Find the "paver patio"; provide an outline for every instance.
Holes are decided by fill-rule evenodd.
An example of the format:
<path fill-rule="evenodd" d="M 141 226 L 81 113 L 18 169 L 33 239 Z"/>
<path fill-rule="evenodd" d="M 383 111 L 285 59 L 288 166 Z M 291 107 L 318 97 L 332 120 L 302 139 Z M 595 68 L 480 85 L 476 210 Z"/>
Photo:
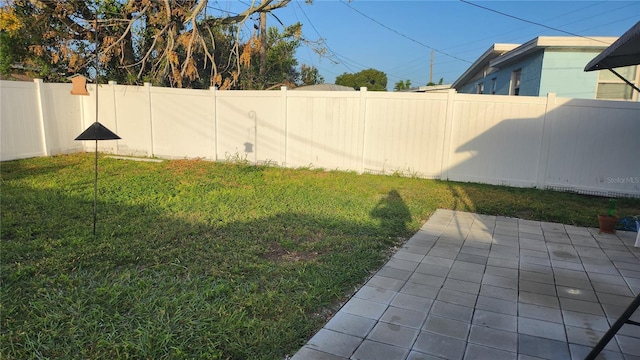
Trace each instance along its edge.
<path fill-rule="evenodd" d="M 522 360 L 545 359 L 583 359 L 640 291 L 640 248 L 634 248 L 636 233 L 618 231 L 616 235 L 599 234 L 597 229 L 445 210 L 438 210 L 429 220 L 333 317 L 310 341 L 293 356 L 292 360 L 393 359 L 515 359 Z M 640 327 L 625 324 L 600 355 L 602 359 L 640 359 Z M 631 319 L 640 322 L 640 310 Z"/>

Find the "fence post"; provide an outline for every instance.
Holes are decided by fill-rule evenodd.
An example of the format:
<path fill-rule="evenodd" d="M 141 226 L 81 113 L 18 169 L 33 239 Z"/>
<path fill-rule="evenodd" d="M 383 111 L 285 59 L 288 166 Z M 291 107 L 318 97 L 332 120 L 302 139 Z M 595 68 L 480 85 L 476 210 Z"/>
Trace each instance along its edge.
<path fill-rule="evenodd" d="M 366 128 L 367 122 L 366 105 L 367 91 L 367 87 L 361 87 L 359 91 L 360 91 L 359 111 L 360 121 L 362 125 L 362 147 L 361 151 L 362 151 L 360 171 L 361 174 L 365 172 L 365 166 L 366 158 L 365 160 L 366 150 Z"/>
<path fill-rule="evenodd" d="M 548 93 L 546 98 L 545 111 L 542 121 L 543 121 L 543 126 L 541 138 L 539 158 L 537 165 L 537 172 L 536 187 L 543 190 L 546 186 L 546 181 L 550 148 L 550 139 L 553 119 L 550 113 L 555 109 L 556 103 L 556 93 Z"/>
<path fill-rule="evenodd" d="M 287 90 L 288 90 L 286 86 L 282 86 L 281 88 L 281 113 L 283 118 L 284 124 L 284 162 L 281 166 L 286 167 L 287 161 L 288 137 L 288 94 Z"/>
<path fill-rule="evenodd" d="M 447 92 L 447 99 L 445 115 L 444 119 L 438 119 L 438 121 L 444 121 L 443 148 L 441 162 L 440 180 L 448 180 L 448 172 L 450 159 L 451 147 L 451 140 L 454 123 L 454 101 L 457 93 L 455 89 L 449 89 Z"/>
<path fill-rule="evenodd" d="M 144 89 L 145 89 L 147 93 L 149 112 L 149 123 L 150 135 L 149 133 L 150 139 L 150 157 L 154 157 L 155 152 L 154 149 L 154 145 L 153 122 L 153 113 L 151 97 L 151 83 L 145 81 L 144 85 Z"/>
<path fill-rule="evenodd" d="M 47 131 L 46 127 L 43 101 L 43 79 L 33 79 L 36 87 L 36 96 L 38 111 L 39 120 L 42 151 L 45 156 L 49 156 L 49 151 L 47 143 Z"/>
<path fill-rule="evenodd" d="M 111 89 L 113 101 L 113 112 L 114 126 L 114 130 L 117 135 L 118 132 L 118 123 L 117 100 L 115 86 L 118 82 L 111 80 L 107 82 Z M 119 142 L 115 140 L 115 154 L 119 154 Z"/>
<path fill-rule="evenodd" d="M 214 131 L 213 138 L 213 160 L 216 161 L 218 160 L 218 124 L 217 107 L 218 109 L 217 102 L 217 88 L 214 84 L 209 88 L 211 99 L 212 97 L 211 103 L 213 107 L 213 112 L 212 110 L 213 118 L 213 133 Z"/>

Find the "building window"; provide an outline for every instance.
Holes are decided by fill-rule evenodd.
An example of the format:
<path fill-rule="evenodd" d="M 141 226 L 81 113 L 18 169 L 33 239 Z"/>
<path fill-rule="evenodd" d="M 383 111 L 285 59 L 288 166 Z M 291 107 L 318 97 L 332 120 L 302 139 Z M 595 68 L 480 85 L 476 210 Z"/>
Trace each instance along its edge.
<path fill-rule="evenodd" d="M 497 84 L 497 78 L 492 78 L 491 83 L 491 94 L 496 94 Z"/>
<path fill-rule="evenodd" d="M 596 99 L 634 100 L 634 92 L 631 86 L 627 85 L 624 81 L 608 70 L 600 70 L 598 76 L 598 81 L 596 93 Z M 639 84 L 637 66 L 630 66 L 613 69 L 619 74 L 626 79 L 635 84 Z"/>
<path fill-rule="evenodd" d="M 517 96 L 520 94 L 521 76 L 521 69 L 512 72 L 511 79 L 511 84 L 510 95 L 514 95 Z"/>
<path fill-rule="evenodd" d="M 480 83 L 478 84 L 477 85 L 477 94 L 484 94 L 484 83 Z"/>

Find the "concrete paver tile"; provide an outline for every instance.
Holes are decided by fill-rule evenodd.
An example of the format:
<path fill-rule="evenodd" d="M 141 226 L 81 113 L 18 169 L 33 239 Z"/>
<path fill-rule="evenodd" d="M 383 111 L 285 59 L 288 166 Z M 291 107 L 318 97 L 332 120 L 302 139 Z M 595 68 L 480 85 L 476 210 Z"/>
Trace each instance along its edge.
<path fill-rule="evenodd" d="M 519 293 L 519 302 L 526 303 L 543 306 L 558 308 L 560 307 L 558 297 L 521 291 Z M 569 298 L 565 300 L 570 300 Z"/>
<path fill-rule="evenodd" d="M 430 309 L 433 302 L 433 299 L 403 293 L 399 293 L 393 300 L 390 305 L 396 307 L 408 309 L 417 311 L 421 311 L 425 313 L 428 313 Z"/>
<path fill-rule="evenodd" d="M 563 319 L 562 317 L 562 313 L 559 308 L 547 307 L 533 304 L 523 303 L 518 303 L 518 315 L 522 317 L 546 321 L 553 322 L 562 323 Z"/>
<path fill-rule="evenodd" d="M 616 335 L 615 337 L 618 343 L 622 353 L 626 355 L 626 354 L 636 356 L 640 356 L 640 342 L 638 338 L 621 335 Z"/>
<path fill-rule="evenodd" d="M 395 324 L 383 322 L 379 322 L 367 337 L 367 340 L 371 340 L 407 349 L 410 349 L 418 335 L 420 331 L 418 328 L 407 327 Z"/>
<path fill-rule="evenodd" d="M 454 261 L 453 259 L 440 257 L 428 254 L 428 255 L 423 258 L 422 263 L 445 266 L 447 267 L 451 267 Z"/>
<path fill-rule="evenodd" d="M 495 298 L 512 301 L 518 301 L 518 290 L 514 288 L 508 288 L 490 285 L 486 284 L 481 284 L 480 295 Z"/>
<path fill-rule="evenodd" d="M 578 300 L 566 298 L 559 298 L 560 302 L 560 306 L 562 310 L 566 310 L 591 314 L 596 315 L 604 315 L 601 304 L 597 302 Z"/>
<path fill-rule="evenodd" d="M 366 340 L 357 350 L 350 359 L 359 360 L 380 360 L 399 359 L 403 359 L 407 356 L 409 349 L 394 346 L 373 341 Z"/>
<path fill-rule="evenodd" d="M 407 358 L 407 360 L 442 360 L 442 358 L 441 357 L 437 357 L 424 353 L 413 350 L 412 350 Z"/>
<path fill-rule="evenodd" d="M 519 290 L 539 294 L 555 296 L 556 294 L 556 287 L 552 284 L 543 283 L 531 281 L 523 280 L 519 280 Z"/>
<path fill-rule="evenodd" d="M 485 271 L 486 274 L 505 277 L 517 278 L 518 277 L 518 273 L 517 264 L 514 268 L 510 268 L 497 266 L 490 264 L 488 264 Z M 490 258 L 489 263 L 491 263 L 491 259 Z"/>
<path fill-rule="evenodd" d="M 592 283 L 588 279 L 584 280 L 568 277 L 559 276 L 555 276 L 555 281 L 556 285 L 561 286 L 565 286 L 574 288 L 590 290 L 591 291 L 593 290 Z"/>
<path fill-rule="evenodd" d="M 358 337 L 325 329 L 322 329 L 310 339 L 307 346 L 313 349 L 339 356 L 348 357 L 352 355 L 353 353 L 363 340 L 364 339 Z"/>
<path fill-rule="evenodd" d="M 588 346 L 576 344 L 569 344 L 571 355 L 571 360 L 581 360 L 585 359 L 588 354 L 593 350 L 593 346 Z M 606 350 L 603 350 L 597 358 L 597 360 L 625 360 L 622 354 L 623 353 Z"/>
<path fill-rule="evenodd" d="M 446 277 L 450 269 L 450 266 L 446 266 L 428 263 L 422 261 L 415 271 L 417 273 L 421 273 L 436 276 Z"/>
<path fill-rule="evenodd" d="M 325 329 L 333 330 L 334 331 L 364 338 L 374 326 L 376 322 L 374 319 L 359 316 L 340 311 L 325 325 Z"/>
<path fill-rule="evenodd" d="M 488 256 L 483 256 L 464 253 L 459 253 L 456 258 L 456 260 L 459 260 L 478 264 L 485 265 L 487 265 L 486 264 L 488 260 Z"/>
<path fill-rule="evenodd" d="M 393 298 L 397 292 L 395 291 L 378 288 L 366 285 L 359 289 L 354 296 L 361 299 L 387 304 L 390 303 Z"/>
<path fill-rule="evenodd" d="M 595 301 L 599 300 L 603 304 L 609 304 L 627 307 L 631 304 L 635 297 L 617 295 L 601 292 L 603 293 L 597 292 L 597 300 L 593 300 Z"/>
<path fill-rule="evenodd" d="M 469 333 L 470 324 L 466 322 L 463 322 L 447 318 L 436 316 L 429 316 L 426 321 L 422 329 L 423 330 L 442 335 L 451 337 L 462 340 L 466 340 Z"/>
<path fill-rule="evenodd" d="M 380 321 L 412 328 L 420 328 L 424 320 L 428 315 L 424 312 L 401 308 L 390 306 L 381 317 Z"/>
<path fill-rule="evenodd" d="M 375 288 L 387 290 L 392 291 L 396 291 L 400 290 L 405 283 L 405 281 L 397 279 L 390 278 L 378 275 L 374 275 L 367 283 L 367 285 Z"/>
<path fill-rule="evenodd" d="M 510 352 L 502 350 L 484 346 L 470 343 L 472 344 L 468 344 L 464 358 L 464 360 L 516 360 L 518 355 L 514 352 Z"/>
<path fill-rule="evenodd" d="M 420 352 L 438 356 L 442 358 L 453 360 L 462 359 L 466 346 L 466 341 L 461 340 L 428 332 L 421 332 L 418 337 L 414 345 L 414 349 Z"/>
<path fill-rule="evenodd" d="M 421 247 L 408 245 L 404 245 L 399 251 L 394 254 L 392 258 L 397 259 L 415 262 L 421 262 L 424 257 L 428 251 L 428 247 Z M 424 248 L 424 254 L 422 250 L 417 249 L 417 254 L 415 248 Z M 412 248 L 415 251 L 411 251 Z"/>
<path fill-rule="evenodd" d="M 441 276 L 437 276 L 428 274 L 415 272 L 408 280 L 410 282 L 437 287 L 441 287 L 445 280 L 445 277 Z"/>
<path fill-rule="evenodd" d="M 346 360 L 349 358 L 320 351 L 312 348 L 308 345 L 306 345 L 297 352 L 290 360 Z"/>
<path fill-rule="evenodd" d="M 458 291 L 445 288 L 442 288 L 435 299 L 454 304 L 470 307 L 474 307 L 477 299 L 477 295 L 475 294 Z"/>
<path fill-rule="evenodd" d="M 448 273 L 447 278 L 462 280 L 475 283 L 480 283 L 483 276 L 483 272 L 473 271 L 461 270 L 456 268 L 452 268 L 450 272 Z"/>
<path fill-rule="evenodd" d="M 479 295 L 475 307 L 477 309 L 490 311 L 505 314 L 512 315 L 516 315 L 518 310 L 517 307 L 517 303 L 514 301 L 504 300 L 485 296 Z"/>
<path fill-rule="evenodd" d="M 474 309 L 473 308 L 444 302 L 435 300 L 433 304 L 431 310 L 431 314 L 433 315 L 445 317 L 461 321 L 470 323 L 471 321 Z"/>
<path fill-rule="evenodd" d="M 473 315 L 472 325 L 481 326 L 508 331 L 517 332 L 517 316 L 476 309 Z"/>
<path fill-rule="evenodd" d="M 594 347 L 598 343 L 605 333 L 607 331 L 597 331 L 592 329 L 588 329 L 581 327 L 566 326 L 567 341 L 571 344 L 576 344 Z M 610 340 L 604 349 L 616 352 L 620 350 L 616 341 L 615 337 Z"/>
<path fill-rule="evenodd" d="M 520 272 L 519 277 L 520 281 L 527 281 L 536 282 L 540 283 L 553 285 L 555 284 L 554 277 L 551 267 L 547 267 L 549 268 L 544 273 L 522 270 Z"/>
<path fill-rule="evenodd" d="M 489 274 L 485 273 L 483 277 L 482 284 L 485 285 L 489 285 L 506 288 L 513 289 L 518 289 L 518 278 L 510 277 L 506 277 Z"/>
<path fill-rule="evenodd" d="M 493 266 L 497 267 L 513 269 L 517 270 L 519 267 L 519 261 L 517 257 L 517 255 L 515 259 L 508 259 L 497 257 L 491 256 L 491 252 L 487 263 L 488 266 Z"/>
<path fill-rule="evenodd" d="M 540 320 L 522 317 L 518 317 L 518 333 L 538 337 L 556 340 L 566 341 L 565 329 L 562 324 Z"/>
<path fill-rule="evenodd" d="M 388 305 L 380 303 L 357 298 L 351 298 L 342 308 L 340 311 L 344 311 L 353 315 L 356 315 L 376 320 L 380 318 L 386 309 Z"/>
<path fill-rule="evenodd" d="M 471 282 L 447 277 L 443 285 L 442 284 L 443 288 L 474 294 L 478 294 L 480 289 L 480 283 Z"/>
<path fill-rule="evenodd" d="M 606 332 L 610 329 L 610 325 L 605 316 L 596 315 L 584 313 L 565 310 L 562 310 L 562 316 L 564 324 L 569 326 L 580 327 L 593 330 Z"/>
<path fill-rule="evenodd" d="M 558 297 L 561 297 L 579 300 L 597 302 L 598 298 L 595 292 L 591 290 L 586 289 L 582 289 L 575 287 L 561 286 L 557 286 Z"/>
<path fill-rule="evenodd" d="M 550 339 L 537 337 L 524 334 L 518 334 L 518 351 L 519 355 L 526 355 L 536 357 L 541 359 L 556 360 L 563 360 L 570 359 L 570 355 L 568 345 L 565 341 L 552 340 Z"/>
<path fill-rule="evenodd" d="M 509 331 L 473 325 L 469 337 L 469 342 L 472 343 L 499 349 L 511 352 L 517 352 L 517 333 Z"/>
<path fill-rule="evenodd" d="M 461 260 L 455 260 L 451 267 L 452 269 L 468 271 L 472 271 L 481 273 L 486 270 L 485 269 L 485 265 L 476 263 L 469 262 Z"/>
<path fill-rule="evenodd" d="M 519 269 L 522 271 L 531 272 L 533 273 L 548 274 L 552 273 L 552 267 L 550 266 L 550 262 L 549 260 L 549 264 L 540 264 L 535 262 L 527 261 L 523 261 L 523 259 L 520 259 L 520 265 Z"/>
<path fill-rule="evenodd" d="M 434 286 L 430 286 L 411 282 L 407 282 L 404 286 L 400 291 L 400 293 L 403 293 L 418 296 L 424 297 L 430 299 L 435 299 L 440 289 L 439 287 Z"/>

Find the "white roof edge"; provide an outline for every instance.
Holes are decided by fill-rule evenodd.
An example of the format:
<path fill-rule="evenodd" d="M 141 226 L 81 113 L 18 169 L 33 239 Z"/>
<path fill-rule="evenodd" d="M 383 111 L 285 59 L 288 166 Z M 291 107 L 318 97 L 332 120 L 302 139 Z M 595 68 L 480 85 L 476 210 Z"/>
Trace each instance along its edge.
<path fill-rule="evenodd" d="M 520 44 L 499 43 L 495 43 L 484 52 L 459 78 L 455 80 L 451 86 L 453 88 L 457 88 L 460 84 L 465 82 L 468 78 L 477 72 L 479 68 L 483 67 L 485 63 L 488 64 L 491 60 L 491 55 L 499 56 L 503 53 L 510 51 L 518 47 Z"/>
<path fill-rule="evenodd" d="M 548 48 L 583 48 L 604 49 L 613 43 L 618 37 L 586 37 L 564 36 L 540 36 L 529 41 L 495 59 L 490 62 L 490 66 L 494 67 L 498 67 L 502 64 L 509 62 L 516 58 L 530 53 L 539 49 Z"/>

